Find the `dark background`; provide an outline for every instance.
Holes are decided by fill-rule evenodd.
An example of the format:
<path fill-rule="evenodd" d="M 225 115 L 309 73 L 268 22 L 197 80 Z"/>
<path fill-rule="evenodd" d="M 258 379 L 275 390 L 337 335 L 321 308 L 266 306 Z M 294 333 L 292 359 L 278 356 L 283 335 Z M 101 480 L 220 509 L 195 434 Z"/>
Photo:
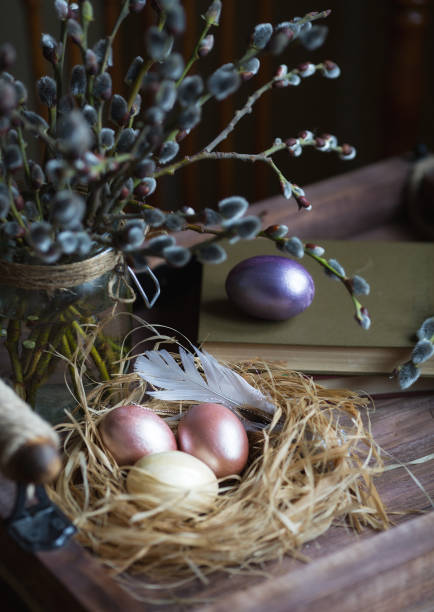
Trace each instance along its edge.
<path fill-rule="evenodd" d="M 285 63 L 291 68 L 308 59 L 316 63 L 324 59 L 334 59 L 342 69 L 341 78 L 332 81 L 315 74 L 298 87 L 269 91 L 255 107 L 253 114 L 243 119 L 233 136 L 220 149 L 242 152 L 258 152 L 270 146 L 274 138 L 294 136 L 302 129 L 335 134 L 339 141 L 353 144 L 359 153 L 354 161 L 343 162 L 334 155 L 308 150 L 299 158 L 293 159 L 281 152 L 276 159 L 289 180 L 304 185 L 410 150 L 420 142 L 434 149 L 434 125 L 432 114 L 434 94 L 433 75 L 434 33 L 432 0 L 332 0 L 323 4 L 315 0 L 223 0 L 223 13 L 220 27 L 214 30 L 216 45 L 212 54 L 194 67 L 205 76 L 218 66 L 241 55 L 254 24 L 268 21 L 274 24 L 312 10 L 332 9 L 332 14 L 325 22 L 329 27 L 329 36 L 322 48 L 310 53 L 298 44 L 291 44 L 280 57 L 265 57 L 259 74 L 223 103 L 209 102 L 204 110 L 203 121 L 182 144 L 182 152 L 191 153 L 208 143 L 227 123 L 235 110 L 243 105 L 248 95 L 270 78 L 280 63 Z M 279 183 L 269 168 L 233 161 L 205 161 L 161 182 L 153 201 L 171 209 L 187 203 L 198 208 L 215 205 L 219 198 L 238 192 L 253 201 L 280 193 Z M 1 0 L 2 18 L 0 25 L 0 40 L 9 40 L 15 44 L 20 54 L 15 73 L 34 91 L 34 78 L 50 68 L 40 55 L 38 29 L 57 35 L 58 27 L 51 0 L 20 0 L 16 2 Z M 152 22 L 153 14 L 148 3 L 143 12 L 124 23 L 115 51 L 116 65 L 112 72 L 116 91 L 125 92 L 122 77 L 132 57 L 144 53 L 143 34 L 145 27 Z M 204 23 L 200 17 L 211 0 L 184 0 L 189 26 L 177 47 L 184 53 L 190 53 Z M 93 0 L 97 18 L 89 34 L 95 41 L 109 31 L 120 6 L 120 0 Z M 79 60 L 75 49 L 70 60 L 72 64 Z"/>

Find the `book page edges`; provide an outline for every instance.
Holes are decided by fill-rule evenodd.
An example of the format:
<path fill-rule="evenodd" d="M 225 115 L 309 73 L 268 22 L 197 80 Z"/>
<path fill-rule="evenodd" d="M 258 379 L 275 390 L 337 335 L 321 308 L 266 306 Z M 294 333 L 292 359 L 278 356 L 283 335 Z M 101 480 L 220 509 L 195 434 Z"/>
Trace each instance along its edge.
<path fill-rule="evenodd" d="M 397 347 L 388 348 L 380 347 L 323 347 L 272 345 L 248 343 L 239 344 L 227 342 L 205 342 L 200 346 L 218 359 L 230 361 L 238 361 L 248 359 L 285 362 L 289 369 L 315 374 L 330 374 L 338 372 L 342 374 L 384 374 L 391 375 L 394 368 L 408 360 L 411 352 L 407 348 Z M 434 360 L 429 360 L 421 365 L 421 372 L 423 376 L 434 376 Z"/>

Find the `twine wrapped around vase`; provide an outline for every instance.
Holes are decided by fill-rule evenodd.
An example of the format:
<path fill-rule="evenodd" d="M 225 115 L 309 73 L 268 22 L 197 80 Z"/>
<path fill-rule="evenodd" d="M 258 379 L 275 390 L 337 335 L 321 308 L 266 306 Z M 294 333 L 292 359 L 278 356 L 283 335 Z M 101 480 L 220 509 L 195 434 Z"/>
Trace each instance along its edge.
<path fill-rule="evenodd" d="M 129 304 L 135 300 L 135 293 L 127 278 L 123 255 L 109 248 L 103 252 L 84 260 L 68 264 L 52 265 L 44 265 L 22 264 L 0 260 L 0 284 L 27 290 L 45 290 L 50 291 L 75 287 L 95 280 L 111 270 L 113 273 L 107 285 L 109 298 Z M 122 297 L 122 285 L 126 290 L 126 296 Z"/>
<path fill-rule="evenodd" d="M 38 265 L 9 262 L 0 260 L 0 284 L 31 290 L 49 290 L 73 287 L 94 280 L 103 274 L 115 268 L 121 260 L 121 255 L 111 250 L 107 250 L 83 261 L 60 265 Z"/>

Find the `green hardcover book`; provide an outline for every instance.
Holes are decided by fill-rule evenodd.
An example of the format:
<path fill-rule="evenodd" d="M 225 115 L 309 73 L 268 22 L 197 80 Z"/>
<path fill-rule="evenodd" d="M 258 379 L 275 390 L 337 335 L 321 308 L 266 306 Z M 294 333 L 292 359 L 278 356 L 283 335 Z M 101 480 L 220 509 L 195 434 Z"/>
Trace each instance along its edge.
<path fill-rule="evenodd" d="M 426 318 L 434 315 L 434 244 L 410 242 L 342 241 L 315 241 L 326 248 L 325 257 L 337 259 L 344 267 L 348 276 L 361 275 L 370 283 L 371 291 L 369 296 L 360 296 L 360 300 L 370 313 L 373 322 L 369 330 L 363 330 L 354 319 L 354 310 L 350 295 L 342 284 L 328 277 L 320 265 L 307 256 L 298 261 L 312 274 L 315 285 L 315 297 L 310 307 L 300 314 L 285 321 L 271 321 L 254 318 L 243 313 L 230 303 L 225 292 L 225 282 L 227 275 L 234 265 L 246 258 L 263 254 L 282 255 L 268 239 L 258 239 L 253 241 L 243 241 L 228 247 L 228 259 L 220 265 L 205 265 L 203 271 L 201 306 L 199 322 L 199 340 L 204 348 L 220 359 L 238 360 L 256 358 L 285 361 L 289 368 L 311 373 L 332 374 L 390 374 L 396 366 L 408 359 L 415 341 L 415 332 Z M 434 376 L 434 358 L 421 366 L 423 376 Z"/>

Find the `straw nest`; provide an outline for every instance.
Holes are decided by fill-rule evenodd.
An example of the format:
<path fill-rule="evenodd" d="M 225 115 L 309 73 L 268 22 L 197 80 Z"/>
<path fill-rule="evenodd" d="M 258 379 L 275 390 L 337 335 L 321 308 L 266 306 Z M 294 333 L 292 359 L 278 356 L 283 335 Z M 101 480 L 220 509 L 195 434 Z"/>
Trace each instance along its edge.
<path fill-rule="evenodd" d="M 193 514 L 172 507 L 168 513 L 164 505 L 150 510 L 143 508 L 137 498 L 127 493 L 125 483 L 128 469 L 120 468 L 102 444 L 98 431 L 98 423 L 108 409 L 133 401 L 145 405 L 167 420 L 173 431 L 188 405 L 147 399 L 143 382 L 134 374 L 122 375 L 99 385 L 87 396 L 80 399 L 81 408 L 62 429 L 65 436 L 65 467 L 50 495 L 79 528 L 79 541 L 98 556 L 115 574 L 141 575 L 148 585 L 181 584 L 217 571 L 243 572 L 288 554 L 297 554 L 302 544 L 324 533 L 334 521 L 345 519 L 352 528 L 359 530 L 365 525 L 379 530 L 387 527 L 387 517 L 373 482 L 373 476 L 382 471 L 382 462 L 377 447 L 360 414 L 367 414 L 367 401 L 349 391 L 325 389 L 300 373 L 287 371 L 283 365 L 258 362 L 245 362 L 230 365 L 266 395 L 271 397 L 278 408 L 271 422 L 263 430 L 249 433 L 250 453 L 248 464 L 241 476 L 220 482 L 220 492 L 210 512 Z"/>

